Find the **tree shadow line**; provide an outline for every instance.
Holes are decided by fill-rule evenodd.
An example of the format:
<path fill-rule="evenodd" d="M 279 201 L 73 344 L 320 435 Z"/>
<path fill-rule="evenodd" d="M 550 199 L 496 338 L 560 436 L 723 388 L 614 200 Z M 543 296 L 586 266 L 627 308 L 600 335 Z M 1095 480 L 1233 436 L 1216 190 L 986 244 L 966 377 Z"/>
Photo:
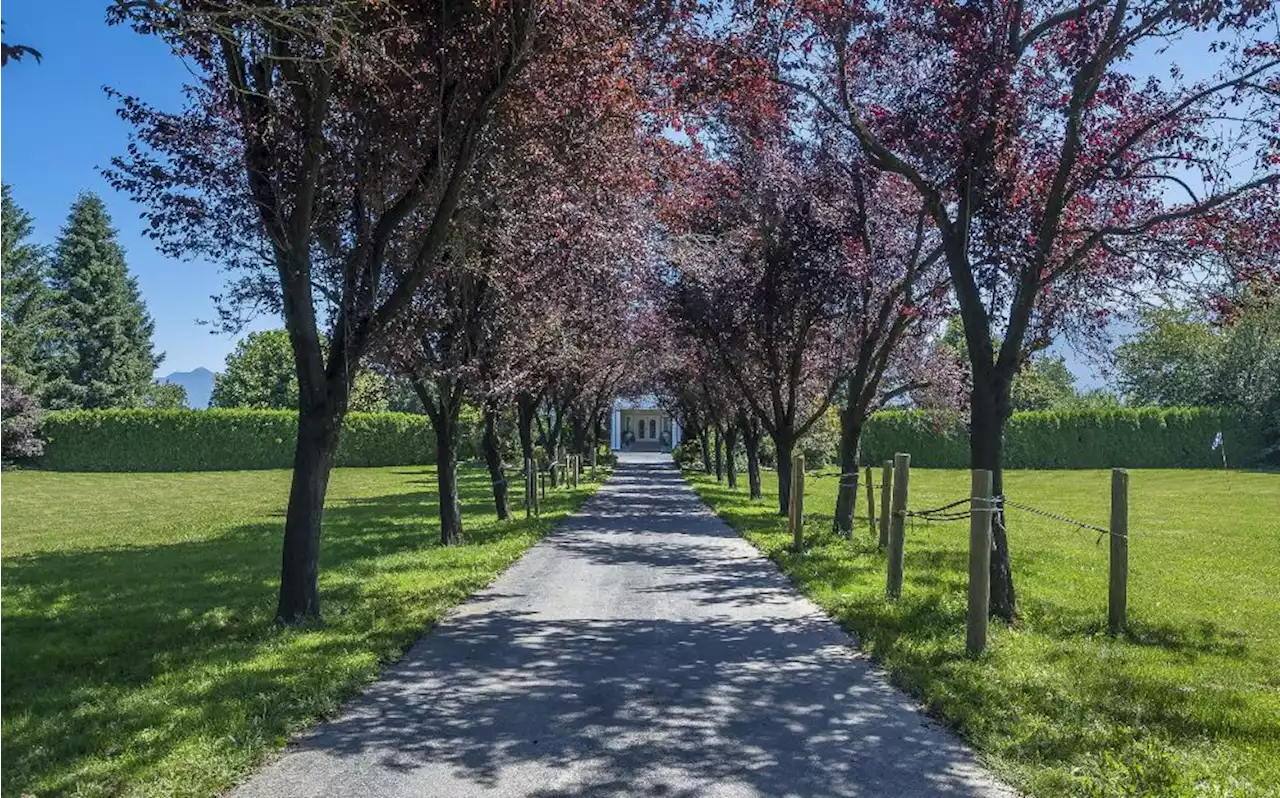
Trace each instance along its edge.
<path fill-rule="evenodd" d="M 474 563 L 438 545 L 436 492 L 412 491 L 340 500 L 326 507 L 321 558 L 321 602 L 330 620 L 323 629 L 279 630 L 273 626 L 282 527 L 273 521 L 232 525 L 212 537 L 155 545 L 66 550 L 5 558 L 1 563 L 5 594 L 3 638 L 4 791 L 22 792 L 26 780 L 56 773 L 71 789 L 83 759 L 129 750 L 119 763 L 120 773 L 139 772 L 159 761 L 195 727 L 210 726 L 238 736 L 246 732 L 234 718 L 247 701 L 257 703 L 263 734 L 272 739 L 319 711 L 332 711 L 332 690 L 318 690 L 316 684 L 336 677 L 320 672 L 300 678 L 296 664 L 244 667 L 249 658 L 278 644 L 280 636 L 310 635 L 305 655 L 313 661 L 374 649 L 382 658 L 399 655 L 426 628 L 377 616 L 379 603 L 394 611 L 395 596 L 379 595 L 370 577 L 426 567 L 411 555 L 432 552 L 432 581 L 414 595 L 425 607 L 445 603 L 478 586 Z M 491 517 L 469 527 L 462 551 L 532 532 L 540 522 L 522 518 L 503 524 L 492 523 L 492 496 L 487 473 L 462 471 L 458 484 L 467 517 Z M 136 699 L 136 692 L 196 671 L 203 675 L 200 690 L 170 691 L 161 705 Z M 544 505 L 544 512 L 558 513 L 569 508 L 581 494 L 558 490 Z"/>

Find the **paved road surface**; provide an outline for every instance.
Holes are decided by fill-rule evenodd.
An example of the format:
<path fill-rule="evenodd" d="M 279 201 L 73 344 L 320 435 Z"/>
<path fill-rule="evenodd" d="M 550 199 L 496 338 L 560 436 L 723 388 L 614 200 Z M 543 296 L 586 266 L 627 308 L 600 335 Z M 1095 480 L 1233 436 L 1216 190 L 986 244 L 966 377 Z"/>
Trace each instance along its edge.
<path fill-rule="evenodd" d="M 850 648 L 850 641 L 749 545 L 709 513 L 663 455 L 631 455 L 589 504 L 422 640 L 338 720 L 320 726 L 232 794 L 241 798 L 289 796 L 521 796 L 650 796 L 668 798 L 771 796 L 1012 796 L 978 765 L 958 741 L 923 716 Z"/>

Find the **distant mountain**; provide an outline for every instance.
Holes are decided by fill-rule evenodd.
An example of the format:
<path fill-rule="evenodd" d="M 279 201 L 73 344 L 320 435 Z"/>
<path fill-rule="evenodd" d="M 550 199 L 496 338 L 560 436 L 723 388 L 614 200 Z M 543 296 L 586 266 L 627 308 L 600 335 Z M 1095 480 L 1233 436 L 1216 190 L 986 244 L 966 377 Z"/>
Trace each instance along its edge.
<path fill-rule="evenodd" d="M 201 366 L 191 371 L 183 372 L 175 372 L 163 377 L 159 381 L 165 383 L 173 383 L 183 386 L 186 392 L 187 406 L 194 409 L 205 409 L 209 406 L 214 385 L 215 373 Z"/>

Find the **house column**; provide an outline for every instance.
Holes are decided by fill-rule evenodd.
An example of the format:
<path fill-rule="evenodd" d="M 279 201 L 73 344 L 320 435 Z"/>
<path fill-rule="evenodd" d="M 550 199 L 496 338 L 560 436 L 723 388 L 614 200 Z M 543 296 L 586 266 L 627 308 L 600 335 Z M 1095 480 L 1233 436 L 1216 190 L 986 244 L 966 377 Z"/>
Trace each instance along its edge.
<path fill-rule="evenodd" d="M 682 432 L 678 421 L 672 416 L 672 444 L 673 448 L 681 443 L 682 439 Z"/>
<path fill-rule="evenodd" d="M 621 411 L 615 407 L 612 414 L 612 419 L 610 427 L 610 443 L 611 449 L 616 451 L 621 449 Z"/>

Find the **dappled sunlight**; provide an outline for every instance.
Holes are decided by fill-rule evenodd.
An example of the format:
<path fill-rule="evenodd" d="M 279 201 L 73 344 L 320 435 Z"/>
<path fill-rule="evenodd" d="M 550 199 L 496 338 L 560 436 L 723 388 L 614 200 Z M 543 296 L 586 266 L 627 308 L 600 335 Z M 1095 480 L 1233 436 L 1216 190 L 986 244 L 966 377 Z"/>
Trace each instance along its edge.
<path fill-rule="evenodd" d="M 342 717 L 307 734 L 294 750 L 236 791 L 236 796 L 372 794 L 583 796 L 607 794 L 864 796 L 942 794 L 965 796 L 1004 795 L 956 739 L 937 728 L 851 648 L 849 638 L 796 593 L 778 570 L 708 512 L 668 462 L 624 459 L 614 477 L 579 514 L 567 519 L 521 560 L 424 638 Z"/>
<path fill-rule="evenodd" d="M 22 502 L 6 503 L 3 642 L 5 791 L 20 783 L 39 792 L 114 791 L 122 784 L 150 785 L 160 795 L 225 787 L 267 749 L 318 716 L 332 712 L 423 632 L 445 610 L 485 583 L 588 495 L 594 486 L 549 494 L 542 519 L 495 523 L 487 472 L 466 468 L 459 474 L 466 538 L 463 545 L 441 548 L 432 469 L 336 469 L 325 515 L 320 588 L 324 621 L 319 627 L 280 631 L 273 625 L 280 564 L 282 472 L 201 474 L 202 505 L 215 496 L 223 509 L 214 516 L 185 515 L 189 475 L 145 475 L 135 500 L 151 509 L 137 515 L 141 545 L 122 545 L 119 530 L 95 525 L 97 490 L 108 490 L 112 504 L 127 508 L 128 496 L 114 491 L 118 475 L 6 474 L 6 487 L 24 483 L 10 494 L 61 506 L 62 526 L 77 532 L 51 538 Z M 165 533 L 141 526 L 176 518 L 184 520 Z"/>
<path fill-rule="evenodd" d="M 1011 509 L 1008 522 L 1021 617 L 1013 627 L 993 626 L 989 651 L 977 660 L 964 656 L 968 522 L 907 524 L 903 597 L 896 604 L 884 601 L 885 559 L 860 513 L 850 542 L 829 531 L 835 500 L 835 480 L 811 478 L 806 498 L 808 549 L 795 553 L 784 521 L 766 511 L 777 490 L 766 478 L 764 502 L 752 502 L 703 475 L 693 476 L 693 484 L 718 512 L 779 564 L 794 582 L 858 636 L 865 648 L 887 667 L 894 682 L 907 688 L 1000 762 L 1002 771 L 1036 789 L 1074 794 L 1086 785 L 1078 767 L 1103 761 L 1106 753 L 1185 773 L 1186 779 L 1236 777 L 1245 795 L 1280 780 L 1280 687 L 1275 666 L 1280 656 L 1275 619 L 1280 617 L 1280 540 L 1266 534 L 1280 476 L 1228 472 L 1131 470 L 1130 623 L 1120 640 L 1106 635 L 1107 549 L 1090 533 Z M 1046 510 L 1106 522 L 1108 471 L 1040 472 L 1006 472 L 1006 493 Z M 933 506 L 964 494 L 966 472 L 912 469 L 910 507 Z M 1214 503 L 1194 500 L 1229 489 L 1234 505 L 1227 524 Z"/>

